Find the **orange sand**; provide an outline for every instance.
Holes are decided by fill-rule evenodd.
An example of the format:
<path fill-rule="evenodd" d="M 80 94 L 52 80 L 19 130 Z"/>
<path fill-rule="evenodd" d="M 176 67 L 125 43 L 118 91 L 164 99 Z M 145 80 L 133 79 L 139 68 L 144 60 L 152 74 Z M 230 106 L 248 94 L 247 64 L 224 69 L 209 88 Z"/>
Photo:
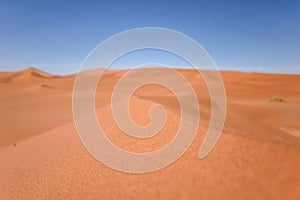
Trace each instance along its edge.
<path fill-rule="evenodd" d="M 178 160 L 170 166 L 159 171 L 143 174 L 129 174 L 113 170 L 94 159 L 87 151 L 79 139 L 74 125 L 72 113 L 72 92 L 75 75 L 65 76 L 54 76 L 31 68 L 16 72 L 0 72 L 0 79 L 0 199 L 300 199 L 299 187 L 300 183 L 300 75 L 284 75 L 232 72 L 221 72 L 227 93 L 227 114 L 224 130 L 216 146 L 204 160 L 198 160 L 198 152 L 204 138 L 210 117 L 210 98 L 205 84 L 197 72 L 192 70 L 178 70 L 190 81 L 198 97 L 201 111 L 201 121 L 196 138 L 189 150 Z M 150 85 L 139 89 L 132 98 L 130 107 L 133 119 L 139 124 L 149 123 L 147 112 L 152 103 L 159 103 L 165 106 L 168 115 L 167 122 L 161 133 L 148 140 L 134 139 L 126 135 L 114 124 L 109 105 L 112 88 L 125 71 L 107 71 L 97 90 L 96 101 L 96 112 L 106 134 L 115 144 L 126 150 L 140 152 L 152 151 L 162 147 L 170 141 L 176 132 L 180 118 L 178 102 L 171 92 L 158 86 Z M 285 102 L 269 102 L 270 98 L 276 96 L 283 98 Z M 159 76 L 160 69 L 143 69 L 146 70 L 156 70 Z"/>

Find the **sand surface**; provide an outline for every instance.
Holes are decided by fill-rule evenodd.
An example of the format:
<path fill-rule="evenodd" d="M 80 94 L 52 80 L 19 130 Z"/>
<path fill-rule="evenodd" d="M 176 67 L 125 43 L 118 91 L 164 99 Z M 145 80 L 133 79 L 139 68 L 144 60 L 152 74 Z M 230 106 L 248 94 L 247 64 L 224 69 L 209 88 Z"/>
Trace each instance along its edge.
<path fill-rule="evenodd" d="M 300 91 L 300 75 L 285 75 L 221 71 L 227 94 L 227 113 L 224 129 L 219 141 L 211 153 L 201 161 L 197 156 L 206 132 L 211 114 L 210 110 L 211 106 L 208 90 L 201 76 L 195 70 L 177 70 L 188 79 L 199 100 L 201 121 L 195 140 L 182 157 L 170 166 L 159 171 L 143 174 L 128 174 L 111 169 L 94 159 L 83 146 L 76 131 L 72 113 L 72 92 L 75 75 L 65 76 L 55 76 L 31 68 L 16 72 L 0 72 L 0 199 L 300 199 Z M 143 125 L 149 123 L 148 109 L 154 104 L 158 103 L 164 106 L 167 112 L 167 122 L 159 134 L 146 140 L 137 139 L 124 134 L 114 122 L 109 104 L 114 85 L 126 71 L 111 70 L 106 72 L 100 81 L 97 89 L 95 106 L 98 119 L 108 137 L 117 145 L 126 150 L 136 152 L 147 152 L 156 150 L 169 143 L 175 135 L 180 121 L 179 103 L 169 90 L 156 85 L 150 85 L 140 88 L 130 99 L 130 109 L 134 122 Z M 156 70 L 157 76 L 169 77 L 159 69 L 144 69 L 144 75 L 149 70 Z M 274 96 L 282 98 L 285 102 L 268 102 Z M 137 79 L 143 78 L 140 74 L 136 74 Z"/>

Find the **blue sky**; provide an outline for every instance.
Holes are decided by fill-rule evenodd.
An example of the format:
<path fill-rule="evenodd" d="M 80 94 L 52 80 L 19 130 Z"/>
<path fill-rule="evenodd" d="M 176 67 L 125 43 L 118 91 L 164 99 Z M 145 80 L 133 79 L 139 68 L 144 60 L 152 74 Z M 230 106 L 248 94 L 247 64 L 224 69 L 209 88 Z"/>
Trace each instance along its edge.
<path fill-rule="evenodd" d="M 0 71 L 13 71 L 28 67 L 35 67 L 45 71 L 57 74 L 67 74 L 76 72 L 81 63 L 92 49 L 102 41 L 112 35 L 129 29 L 141 27 L 164 27 L 179 31 L 191 37 L 201 44 L 208 52 L 220 69 L 247 71 L 256 71 L 286 73 L 300 73 L 300 1 L 266 1 L 262 0 L 244 1 L 207 1 L 158 1 L 154 0 L 148 1 L 54 1 L 20 1 L 10 0 L 0 1 Z M 153 62 L 165 62 L 172 65 L 180 66 L 184 64 L 179 59 L 163 53 L 147 51 L 143 53 L 138 53 L 120 61 L 122 66 L 136 64 L 127 61 L 138 59 L 142 62 L 147 62 L 154 58 L 161 58 Z"/>

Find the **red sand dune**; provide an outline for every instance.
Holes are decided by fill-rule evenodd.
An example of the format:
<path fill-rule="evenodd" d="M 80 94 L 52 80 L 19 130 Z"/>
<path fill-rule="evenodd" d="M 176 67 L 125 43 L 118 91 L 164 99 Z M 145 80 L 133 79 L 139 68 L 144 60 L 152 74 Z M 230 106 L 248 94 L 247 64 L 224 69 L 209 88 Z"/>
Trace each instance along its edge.
<path fill-rule="evenodd" d="M 299 121 L 300 105 L 300 75 L 286 75 L 232 72 L 221 72 L 227 93 L 227 115 L 223 132 L 215 148 L 206 158 L 199 160 L 198 153 L 206 132 L 210 116 L 210 100 L 206 85 L 197 72 L 193 70 L 179 70 L 190 82 L 197 94 L 201 111 L 201 120 L 195 141 L 184 155 L 169 167 L 155 172 L 143 174 L 129 174 L 114 170 L 95 160 L 87 151 L 80 141 L 74 125 L 72 113 L 72 92 L 75 75 L 65 76 L 54 76 L 31 68 L 16 72 L 0 72 L 0 164 L 0 199 L 300 199 L 300 125 Z M 155 102 L 165 106 L 168 115 L 167 122 L 161 133 L 147 140 L 134 139 L 126 135 L 114 124 L 109 104 L 113 87 L 125 71 L 107 71 L 99 83 L 96 96 L 96 110 L 100 123 L 110 139 L 117 145 L 126 150 L 138 152 L 146 152 L 161 148 L 173 138 L 180 120 L 180 115 L 178 102 L 172 93 L 162 87 L 151 85 L 140 88 L 131 99 L 130 109 L 133 119 L 139 124 L 145 124 L 149 122 L 147 111 Z M 286 102 L 268 102 L 274 96 L 280 96 Z M 144 69 L 146 75 L 148 70 L 156 70 L 159 77 L 161 69 Z"/>

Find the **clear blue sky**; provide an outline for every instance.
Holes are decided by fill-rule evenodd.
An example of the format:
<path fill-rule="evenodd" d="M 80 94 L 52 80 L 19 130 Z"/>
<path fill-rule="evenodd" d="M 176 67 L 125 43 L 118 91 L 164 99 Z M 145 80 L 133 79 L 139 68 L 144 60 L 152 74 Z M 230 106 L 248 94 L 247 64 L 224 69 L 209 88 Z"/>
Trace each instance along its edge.
<path fill-rule="evenodd" d="M 244 1 L 232 1 L 228 0 L 218 1 L 162 1 L 149 0 L 145 1 L 68 1 L 20 1 L 10 0 L 0 1 L 0 71 L 11 71 L 29 67 L 35 67 L 48 72 L 59 74 L 67 74 L 76 72 L 80 64 L 92 49 L 99 43 L 110 36 L 125 30 L 139 27 L 152 26 L 170 28 L 185 33 L 200 43 L 209 53 L 220 69 L 228 69 L 244 71 L 260 71 L 286 73 L 300 73 L 300 1 L 266 1 L 262 0 Z M 146 60 L 156 54 L 148 52 Z M 143 58 L 138 53 L 135 57 Z"/>

